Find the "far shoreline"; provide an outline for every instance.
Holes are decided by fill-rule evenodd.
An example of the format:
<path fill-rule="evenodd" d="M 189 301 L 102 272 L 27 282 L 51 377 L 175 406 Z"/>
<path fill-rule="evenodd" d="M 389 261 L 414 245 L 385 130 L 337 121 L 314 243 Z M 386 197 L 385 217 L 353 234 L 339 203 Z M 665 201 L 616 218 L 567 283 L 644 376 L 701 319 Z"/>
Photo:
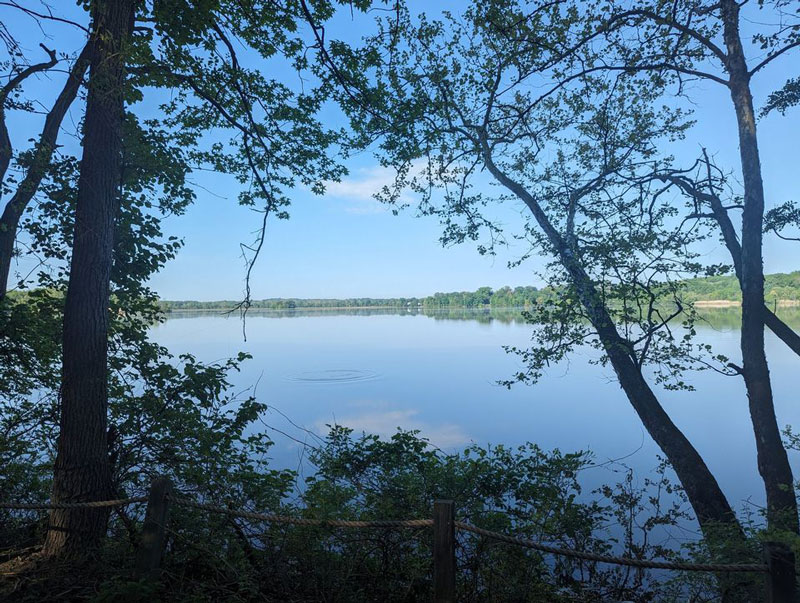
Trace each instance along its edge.
<path fill-rule="evenodd" d="M 367 305 L 363 306 L 303 306 L 279 308 L 264 308 L 250 307 L 247 312 L 269 312 L 308 311 L 313 310 L 317 311 L 366 310 L 398 310 L 411 311 L 434 310 L 500 310 L 504 311 L 515 310 L 524 310 L 525 306 L 515 306 L 493 307 L 488 305 L 476 306 L 436 306 Z M 218 306 L 214 307 L 190 308 L 164 308 L 164 313 L 205 312 L 234 313 L 242 309 L 234 307 Z M 741 308 L 741 301 L 733 300 L 698 300 L 693 302 L 694 306 L 700 308 Z M 772 307 L 800 307 L 800 300 L 778 300 L 771 302 L 767 301 L 766 305 Z"/>
<path fill-rule="evenodd" d="M 299 310 L 349 310 L 372 309 L 414 310 L 421 310 L 424 306 L 398 306 L 376 305 L 368 306 L 303 306 L 279 308 L 267 308 L 251 307 L 246 311 L 251 312 L 260 312 L 265 311 L 272 312 L 277 311 L 281 312 Z M 167 308 L 163 310 L 166 312 L 197 312 L 214 311 L 230 313 L 241 311 L 241 309 L 236 307 L 221 307 L 193 308 Z M 489 309 L 489 306 L 482 306 L 477 309 Z M 457 309 L 471 309 L 465 306 Z M 497 308 L 500 309 L 517 309 L 515 308 Z M 440 309 L 438 308 L 427 308 L 430 309 Z M 456 308 L 454 305 L 449 307 Z"/>
<path fill-rule="evenodd" d="M 692 303 L 697 307 L 715 307 L 720 308 L 741 307 L 741 301 L 729 300 L 698 300 Z M 773 302 L 765 301 L 765 305 L 769 306 L 786 307 L 800 306 L 800 301 L 796 300 L 778 300 Z"/>

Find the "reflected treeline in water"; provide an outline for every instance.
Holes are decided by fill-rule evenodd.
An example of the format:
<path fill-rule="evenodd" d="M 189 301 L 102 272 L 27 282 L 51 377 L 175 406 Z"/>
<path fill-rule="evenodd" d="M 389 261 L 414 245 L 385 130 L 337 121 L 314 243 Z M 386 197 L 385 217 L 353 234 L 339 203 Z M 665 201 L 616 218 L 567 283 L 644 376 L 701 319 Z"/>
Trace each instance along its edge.
<path fill-rule="evenodd" d="M 504 324 L 519 323 L 526 323 L 523 314 L 523 308 L 439 308 L 435 309 L 423 309 L 420 313 L 436 320 L 459 320 L 474 321 L 479 323 L 488 324 L 496 321 Z"/>
<path fill-rule="evenodd" d="M 262 317 L 277 318 L 312 317 L 355 316 L 424 316 L 439 320 L 454 320 L 475 321 L 481 323 L 489 323 L 496 321 L 507 324 L 525 322 L 522 315 L 523 308 L 515 308 L 402 308 L 379 307 L 377 308 L 302 308 L 275 310 L 250 309 L 247 314 L 248 318 Z M 166 313 L 167 320 L 177 319 L 194 318 L 204 316 L 229 317 L 238 318 L 240 314 L 221 310 L 173 310 Z"/>
<path fill-rule="evenodd" d="M 249 318 L 263 317 L 276 318 L 351 316 L 423 316 L 438 320 L 472 321 L 484 324 L 489 324 L 496 321 L 502 324 L 524 324 L 523 308 L 401 308 L 379 307 L 377 308 L 302 308 L 275 310 L 251 309 L 247 314 Z M 741 308 L 736 307 L 701 307 L 696 309 L 701 318 L 699 325 L 705 324 L 714 329 L 738 329 L 741 321 Z M 225 310 L 172 310 L 165 315 L 169 320 L 209 316 L 238 318 L 238 312 L 231 313 Z M 790 326 L 796 329 L 800 328 L 800 306 L 778 306 L 776 314 Z"/>
<path fill-rule="evenodd" d="M 738 305 L 731 307 L 698 307 L 697 311 L 701 318 L 700 324 L 706 324 L 711 327 L 717 329 L 736 329 L 740 328 L 741 322 L 741 309 Z M 780 319 L 794 329 L 800 329 L 800 306 L 779 306 L 772 308 Z"/>

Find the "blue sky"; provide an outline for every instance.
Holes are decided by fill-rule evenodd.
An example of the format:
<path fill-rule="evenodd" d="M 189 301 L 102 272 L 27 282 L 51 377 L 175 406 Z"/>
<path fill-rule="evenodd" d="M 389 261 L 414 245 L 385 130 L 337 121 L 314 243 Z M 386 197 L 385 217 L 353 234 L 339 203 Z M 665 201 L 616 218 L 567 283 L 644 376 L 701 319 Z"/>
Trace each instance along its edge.
<path fill-rule="evenodd" d="M 254 270 L 251 284 L 253 297 L 354 297 L 425 296 L 436 291 L 469 290 L 485 285 L 494 287 L 539 284 L 534 272 L 542 266 L 536 258 L 513 270 L 506 263 L 524 250 L 512 247 L 493 257 L 480 256 L 472 243 L 443 249 L 438 242 L 440 227 L 433 218 L 415 218 L 412 210 L 395 217 L 370 196 L 392 177 L 367 151 L 346 162 L 351 174 L 340 183 L 332 184 L 323 198 L 299 189 L 293 195 L 290 221 L 271 220 L 262 256 Z M 165 299 L 236 299 L 242 296 L 244 271 L 238 243 L 251 241 L 260 217 L 236 204 L 237 183 L 219 174 L 197 173 L 194 178 L 199 186 L 196 204 L 183 216 L 167 219 L 164 231 L 185 238 L 185 246 L 178 257 L 152 280 L 152 285 Z M 703 82 L 694 84 L 698 124 L 679 148 L 669 150 L 691 162 L 705 145 L 719 164 L 738 171 L 739 164 L 735 120 L 727 91 L 720 86 Z M 800 163 L 797 109 L 786 116 L 774 115 L 760 122 L 759 129 L 768 207 L 797 197 L 797 167 Z M 791 55 L 760 74 L 753 83 L 757 106 L 762 104 L 768 93 L 796 74 Z M 31 20 L 10 9 L 0 9 L 0 18 L 35 57 L 42 33 Z M 800 268 L 796 246 L 770 239 L 765 248 L 765 267 L 768 272 L 788 271 Z M 81 44 L 81 32 L 63 25 L 48 24 L 44 28 L 59 51 L 74 52 Z M 32 119 L 11 121 L 12 137 L 18 141 L 31 137 L 41 126 Z M 46 95 L 61 86 L 58 73 L 39 79 L 31 91 Z M 347 31 L 352 35 L 365 21 L 350 22 L 349 10 L 340 14 L 330 31 Z M 520 220 L 518 207 L 510 206 L 502 216 L 511 231 Z M 82 107 L 75 105 L 70 118 L 77 123 Z M 708 257 L 717 257 L 716 245 L 708 244 Z M 64 1 L 65 12 L 76 14 L 73 4 Z M 293 77 L 286 66 L 280 76 Z M 70 147 L 74 142 L 62 138 L 61 142 Z"/>

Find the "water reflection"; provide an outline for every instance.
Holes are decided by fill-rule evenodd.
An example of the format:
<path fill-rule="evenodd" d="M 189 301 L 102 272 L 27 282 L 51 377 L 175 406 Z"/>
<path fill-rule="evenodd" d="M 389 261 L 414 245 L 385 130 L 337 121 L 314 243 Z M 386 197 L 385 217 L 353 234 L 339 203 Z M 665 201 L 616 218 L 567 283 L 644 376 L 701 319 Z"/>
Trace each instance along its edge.
<path fill-rule="evenodd" d="M 327 369 L 315 371 L 305 371 L 295 375 L 289 375 L 285 378 L 290 381 L 322 384 L 349 383 L 378 379 L 380 375 L 373 371 L 358 369 Z"/>
<path fill-rule="evenodd" d="M 521 369 L 518 356 L 506 354 L 502 346 L 530 346 L 531 327 L 524 322 L 520 310 L 359 308 L 340 310 L 251 311 L 247 324 L 248 341 L 243 341 L 239 318 L 214 312 L 172 312 L 165 323 L 153 327 L 153 337 L 176 354 L 189 353 L 209 363 L 245 351 L 253 357 L 230 377 L 235 389 L 251 393 L 268 405 L 267 427 L 277 443 L 270 452 L 277 466 L 296 468 L 305 454 L 294 442 L 325 435 L 328 423 L 389 437 L 397 427 L 417 430 L 442 449 L 460 448 L 464 443 L 517 445 L 530 440 L 545 449 L 593 450 L 598 462 L 621 458 L 643 478 L 657 465 L 659 450 L 647 435 L 609 367 L 597 364 L 597 350 L 581 347 L 565 362 L 549 367 L 536 387 L 499 388 L 497 381 L 511 377 Z M 686 373 L 683 378 L 697 389 L 693 392 L 656 390 L 666 410 L 703 456 L 736 507 L 763 503 L 763 485 L 760 481 L 746 394 L 740 379 L 705 371 Z M 800 425 L 800 412 L 796 392 L 797 357 L 769 332 L 766 340 L 779 426 Z M 739 308 L 703 309 L 704 323 L 697 327 L 698 339 L 738 364 L 739 360 Z M 800 327 L 800 308 L 778 308 L 778 314 L 795 328 Z M 598 474 L 596 483 L 587 482 L 587 488 L 609 481 L 608 476 Z M 789 457 L 800 473 L 796 456 Z"/>
<path fill-rule="evenodd" d="M 357 434 L 361 433 L 377 435 L 387 439 L 396 433 L 398 429 L 417 431 L 437 447 L 448 448 L 461 448 L 469 444 L 471 439 L 461 426 L 450 422 L 434 424 L 422 418 L 419 409 L 393 408 L 391 404 L 382 400 L 358 400 L 350 403 L 345 414 L 336 417 L 335 421 L 318 420 L 314 425 L 316 433 L 325 434 L 333 423 L 350 428 Z"/>
<path fill-rule="evenodd" d="M 280 310 L 249 310 L 247 317 L 282 318 L 355 316 L 365 317 L 374 316 L 424 316 L 439 321 L 472 321 L 484 324 L 489 324 L 495 321 L 502 324 L 525 324 L 522 308 L 347 308 L 328 309 L 299 308 Z M 701 307 L 697 309 L 701 319 L 701 323 L 715 329 L 736 329 L 740 328 L 741 312 L 740 307 Z M 196 318 L 202 316 L 230 316 L 227 312 L 219 310 L 174 310 L 166 314 L 169 320 Z M 784 322 L 795 328 L 800 327 L 800 307 L 794 306 L 778 307 L 776 313 Z"/>

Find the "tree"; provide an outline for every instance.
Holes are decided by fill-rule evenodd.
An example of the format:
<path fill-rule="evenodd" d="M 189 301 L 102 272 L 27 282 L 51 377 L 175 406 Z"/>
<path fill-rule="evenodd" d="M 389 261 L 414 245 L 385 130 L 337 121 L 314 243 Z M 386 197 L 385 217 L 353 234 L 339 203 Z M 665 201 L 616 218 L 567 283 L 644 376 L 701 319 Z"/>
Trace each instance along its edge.
<path fill-rule="evenodd" d="M 85 47 L 73 63 L 63 88 L 46 116 L 42 131 L 32 150 L 14 156 L 12 144 L 6 124 L 6 107 L 19 108 L 19 103 L 12 100 L 14 95 L 28 78 L 37 73 L 48 71 L 58 63 L 56 52 L 41 45 L 51 60 L 24 68 L 13 66 L 9 80 L 0 93 L 0 184 L 0 194 L 15 188 L 14 193 L 6 203 L 0 219 L 0 299 L 4 298 L 7 288 L 17 230 L 23 213 L 36 193 L 48 169 L 57 145 L 58 134 L 67 111 L 77 96 L 89 63 L 89 45 Z M 24 172 L 24 177 L 17 183 L 5 178 L 13 159 Z"/>
<path fill-rule="evenodd" d="M 707 199 L 731 257 L 742 291 L 741 372 L 745 382 L 757 448 L 759 471 L 765 484 L 770 525 L 798 533 L 799 529 L 796 499 L 791 491 L 793 478 L 775 416 L 772 391 L 764 345 L 764 322 L 796 352 L 800 351 L 800 338 L 771 312 L 765 309 L 762 247 L 765 203 L 751 82 L 753 77 L 778 58 L 800 45 L 800 30 L 796 16 L 789 9 L 790 3 L 780 0 L 759 3 L 759 7 L 772 9 L 766 17 L 779 20 L 771 30 L 764 26 L 753 37 L 753 42 L 767 53 L 749 67 L 740 29 L 742 6 L 733 0 L 724 0 L 718 3 L 688 2 L 668 7 L 659 3 L 635 2 L 623 7 L 610 3 L 602 11 L 601 26 L 588 37 L 603 36 L 615 51 L 607 58 L 608 62 L 591 68 L 596 70 L 619 69 L 673 74 L 679 79 L 689 76 L 721 84 L 729 90 L 737 122 L 743 186 L 741 237 L 738 241 L 726 208 L 713 195 Z M 622 42 L 633 33 L 660 44 L 649 44 L 638 47 Z"/>
<path fill-rule="evenodd" d="M 634 409 L 677 473 L 705 534 L 712 537 L 715 525 L 726 525 L 741 536 L 733 510 L 702 458 L 665 412 L 643 371 L 648 364 L 656 367 L 656 383 L 685 388 L 681 375 L 689 367 L 709 366 L 700 346 L 691 345 L 694 315 L 681 298 L 678 280 L 706 272 L 690 249 L 710 233 L 696 230 L 645 176 L 670 164 L 670 158 L 659 155 L 659 148 L 683 136 L 691 122 L 678 105 L 663 106 L 674 84 L 682 95 L 682 78 L 695 74 L 707 54 L 697 40 L 718 31 L 706 22 L 697 32 L 684 24 L 696 17 L 720 20 L 732 59 L 724 65 L 737 72 L 735 102 L 742 127 L 750 192 L 745 195 L 747 286 L 743 332 L 744 368 L 759 451 L 759 466 L 767 488 L 771 525 L 796 531 L 796 511 L 788 468 L 772 407 L 763 355 L 763 301 L 760 238 L 763 193 L 760 198 L 751 104 L 737 40 L 738 14 L 731 4 L 665 3 L 596 3 L 590 7 L 569 3 L 537 3 L 530 7 L 510 0 L 470 5 L 460 16 L 446 14 L 444 22 L 428 20 L 423 14 L 415 24 L 407 13 L 386 20 L 380 33 L 358 57 L 344 49 L 341 60 L 361 61 L 359 68 L 343 76 L 352 91 L 340 99 L 348 103 L 364 143 L 379 138 L 382 162 L 398 169 L 397 182 L 382 198 L 394 204 L 406 185 L 418 192 L 423 213 L 441 218 L 449 242 L 477 239 L 481 230 L 494 242 L 498 228 L 491 218 L 491 200 L 521 202 L 531 219 L 517 238 L 531 242 L 531 251 L 551 257 L 551 283 L 567 285 L 532 315 L 540 346 L 523 353 L 531 372 L 518 378 L 536 378 L 544 365 L 560 359 L 574 347 L 588 341 L 601 349 Z M 485 169 L 503 192 L 491 197 L 481 176 Z M 680 316 L 685 322 L 686 337 L 673 336 L 671 324 Z M 673 310 L 665 311 L 664 300 L 674 300 Z"/>
<path fill-rule="evenodd" d="M 92 15 L 91 62 L 88 105 L 83 127 L 84 157 L 80 164 L 68 156 L 48 164 L 40 190 L 44 198 L 35 206 L 29 205 L 21 221 L 34 253 L 41 253 L 49 264 L 36 275 L 42 289 L 13 297 L 9 306 L 15 334 L 27 337 L 10 341 L 8 374 L 20 375 L 22 366 L 12 364 L 34 345 L 45 351 L 43 311 L 34 317 L 18 302 L 46 298 L 55 316 L 61 312 L 59 292 L 66 288 L 63 350 L 46 349 L 49 355 L 35 371 L 11 382 L 10 396 L 22 401 L 39 384 L 48 392 L 60 391 L 59 405 L 53 410 L 61 420 L 52 500 L 74 502 L 102 499 L 143 485 L 144 461 L 190 480 L 177 461 L 165 460 L 158 438 L 142 438 L 138 431 L 144 420 L 164 439 L 185 429 L 174 413 L 192 407 L 191 401 L 217 412 L 225 385 L 224 374 L 239 364 L 207 367 L 183 357 L 185 375 L 173 367 L 170 355 L 147 340 L 147 327 L 160 316 L 155 297 L 144 282 L 178 251 L 180 240 L 161 240 L 160 216 L 182 212 L 195 196 L 186 176 L 198 165 L 232 175 L 243 184 L 239 202 L 258 211 L 261 226 L 256 243 L 243 247 L 251 266 L 260 252 L 267 216 L 286 217 L 287 191 L 299 181 L 318 193 L 324 191 L 324 182 L 341 176 L 343 169 L 326 150 L 338 139 L 338 132 L 324 127 L 315 116 L 328 94 L 309 85 L 300 90 L 238 62 L 237 49 L 241 44 L 264 60 L 279 55 L 300 72 L 309 64 L 298 25 L 305 22 L 301 7 L 251 1 L 210 2 L 199 7 L 180 0 L 114 3 L 86 2 Z M 54 512 L 45 551 L 53 556 L 92 549 L 105 532 L 106 513 L 67 509 Z M 227 447 L 263 445 L 263 437 L 243 442 L 235 439 L 263 407 L 250 400 L 228 420 L 204 414 L 205 429 L 218 431 L 228 422 Z M 39 433 L 51 420 L 47 410 L 34 405 L 30 415 L 9 408 L 9 419 Z M 148 95 L 162 106 L 159 118 L 138 117 L 135 104 Z M 322 2 L 314 6 L 326 19 L 335 9 L 336 3 Z M 63 384 L 53 383 L 54 362 L 63 361 Z M 70 265 L 68 286 L 63 263 Z M 122 30 L 122 12 L 130 14 Z M 109 409 L 114 422 L 106 427 Z"/>
<path fill-rule="evenodd" d="M 122 177 L 122 134 L 124 115 L 124 70 L 137 0 L 98 1 L 91 4 L 92 17 L 89 86 L 75 215 L 75 225 L 69 281 L 65 300 L 60 424 L 53 485 L 53 500 L 67 502 L 107 499 L 112 493 L 107 443 L 109 291 L 113 257 L 115 228 L 120 206 L 119 190 Z M 106 530 L 108 509 L 89 509 L 53 510 L 44 551 L 46 555 L 79 554 L 98 545 Z"/>

